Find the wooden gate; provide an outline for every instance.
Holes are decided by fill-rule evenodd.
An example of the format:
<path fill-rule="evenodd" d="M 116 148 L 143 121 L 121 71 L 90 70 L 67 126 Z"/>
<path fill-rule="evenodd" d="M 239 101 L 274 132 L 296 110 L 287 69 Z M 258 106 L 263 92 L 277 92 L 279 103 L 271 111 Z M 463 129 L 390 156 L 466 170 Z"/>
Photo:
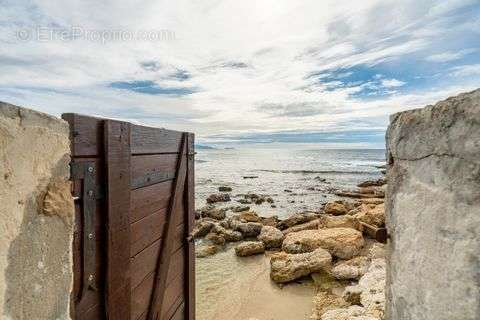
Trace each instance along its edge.
<path fill-rule="evenodd" d="M 194 134 L 135 125 L 130 123 L 84 116 L 76 114 L 65 114 L 61 117 L 70 123 L 71 137 L 73 194 L 76 200 L 76 228 L 74 238 L 74 288 L 72 294 L 72 318 L 78 320 L 108 319 L 113 320 L 138 320 L 194 319 L 194 244 L 189 236 L 194 224 Z"/>

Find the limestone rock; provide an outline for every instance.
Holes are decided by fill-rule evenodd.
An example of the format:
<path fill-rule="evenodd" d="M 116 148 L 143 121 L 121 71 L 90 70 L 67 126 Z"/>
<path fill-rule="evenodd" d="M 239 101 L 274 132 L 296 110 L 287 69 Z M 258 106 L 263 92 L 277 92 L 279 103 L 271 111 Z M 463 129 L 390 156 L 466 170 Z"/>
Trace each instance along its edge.
<path fill-rule="evenodd" d="M 293 215 L 286 219 L 281 221 L 278 223 L 278 227 L 280 230 L 284 230 L 291 227 L 295 225 L 301 224 L 318 218 L 318 214 L 311 212 L 305 212 L 303 213 L 298 213 Z"/>
<path fill-rule="evenodd" d="M 235 252 L 237 256 L 239 256 L 243 257 L 258 254 L 265 252 L 265 247 L 263 243 L 264 242 L 256 241 L 247 241 L 242 243 L 241 243 L 235 247 Z"/>
<path fill-rule="evenodd" d="M 333 294 L 326 292 L 321 291 L 316 294 L 313 299 L 313 304 L 314 306 L 312 311 L 312 315 L 310 317 L 311 320 L 320 320 L 322 315 L 327 311 L 330 310 L 349 306 L 348 302 L 346 302 L 343 298 Z"/>
<path fill-rule="evenodd" d="M 265 226 L 268 226 L 277 227 L 277 225 L 279 221 L 278 216 L 274 215 L 275 216 L 267 217 L 262 217 L 261 223 Z"/>
<path fill-rule="evenodd" d="M 357 185 L 359 187 L 365 187 L 378 186 L 382 186 L 386 184 L 386 179 L 382 178 L 381 178 L 377 180 L 371 180 L 365 181 Z"/>
<path fill-rule="evenodd" d="M 244 222 L 233 221 L 232 224 L 233 228 L 235 231 L 239 231 L 245 238 L 252 237 L 257 237 L 260 233 L 263 226 L 261 223 L 252 222 L 242 223 Z"/>
<path fill-rule="evenodd" d="M 282 232 L 286 235 L 292 232 L 296 232 L 304 230 L 309 230 L 318 229 L 319 225 L 319 219 L 316 219 L 311 221 L 297 225 L 290 227 L 282 231 Z"/>
<path fill-rule="evenodd" d="M 372 204 L 362 204 L 358 207 L 350 212 L 349 214 L 354 216 L 357 220 L 371 225 L 379 227 L 383 227 L 385 223 L 385 208 L 383 203 L 378 205 Z"/>
<path fill-rule="evenodd" d="M 232 190 L 232 188 L 227 186 L 220 186 L 218 189 L 218 191 L 223 192 L 231 192 Z"/>
<path fill-rule="evenodd" d="M 337 202 L 330 202 L 326 204 L 324 208 L 324 212 L 327 214 L 336 215 L 342 215 L 347 214 L 348 210 L 349 211 L 345 205 L 343 203 L 339 202 L 335 201 Z"/>
<path fill-rule="evenodd" d="M 230 195 L 226 193 L 221 193 L 217 194 L 212 194 L 206 199 L 207 203 L 226 202 L 231 201 Z"/>
<path fill-rule="evenodd" d="M 307 275 L 314 272 L 317 272 L 331 265 L 332 257 L 326 250 L 319 248 L 312 252 L 300 254 L 289 254 L 282 252 L 272 255 L 270 263 L 271 267 L 271 271 L 270 276 L 273 281 L 281 283 L 288 282 Z"/>
<path fill-rule="evenodd" d="M 192 232 L 192 236 L 196 239 L 206 236 L 210 231 L 215 224 L 213 222 L 206 220 L 202 219 L 197 221 L 196 222 Z"/>
<path fill-rule="evenodd" d="M 212 232 L 214 232 L 219 235 L 220 235 L 228 242 L 234 242 L 242 240 L 243 238 L 242 234 L 240 232 L 224 228 L 224 227 L 220 225 L 216 225 L 212 228 Z"/>
<path fill-rule="evenodd" d="M 260 233 L 258 237 L 258 240 L 262 241 L 267 249 L 276 248 L 282 247 L 282 243 L 284 238 L 284 234 L 278 229 L 274 227 L 268 226 L 263 226 Z"/>
<path fill-rule="evenodd" d="M 222 235 L 215 233 L 210 232 L 210 233 L 205 236 L 205 239 L 208 240 L 217 245 L 224 245 L 226 241 L 224 237 Z"/>
<path fill-rule="evenodd" d="M 218 247 L 215 245 L 199 245 L 201 246 L 196 246 L 195 251 L 197 259 L 198 258 L 202 258 L 213 255 L 218 252 Z"/>
<path fill-rule="evenodd" d="M 226 215 L 225 210 L 223 209 L 216 208 L 212 208 L 212 209 L 205 211 L 203 214 L 204 217 L 207 217 L 218 220 L 222 220 L 225 219 Z"/>
<path fill-rule="evenodd" d="M 321 316 L 321 320 L 379 320 L 379 318 L 368 315 L 365 309 L 359 306 L 351 306 L 347 308 L 329 310 Z"/>
<path fill-rule="evenodd" d="M 386 218 L 392 245 L 389 254 L 389 305 L 395 305 L 387 313 L 387 318 L 392 320 L 425 318 L 443 320 L 455 319 L 470 320 L 479 319 L 480 217 L 480 88 L 445 100 L 424 108 L 402 112 L 391 116 L 387 136 L 388 185 L 386 203 Z"/>
<path fill-rule="evenodd" d="M 318 228 L 322 229 L 325 228 L 336 228 L 340 227 L 356 229 L 358 230 L 360 229 L 360 225 L 357 219 L 349 215 L 334 216 L 326 215 L 321 215 L 320 219 L 319 220 Z"/>
<path fill-rule="evenodd" d="M 361 232 L 350 228 L 331 228 L 329 229 L 307 230 L 291 233 L 287 235 L 283 243 L 282 248 L 285 252 L 292 253 L 310 252 L 318 248 L 322 248 L 328 250 L 333 255 L 342 259 L 349 259 L 357 255 L 364 244 L 364 240 Z"/>
<path fill-rule="evenodd" d="M 245 212 L 241 212 L 238 216 L 240 220 L 243 220 L 247 222 L 261 222 L 261 219 L 256 212 L 251 211 L 247 211 Z"/>
<path fill-rule="evenodd" d="M 332 275 L 337 279 L 341 280 L 345 280 L 350 279 L 357 280 L 366 273 L 369 265 L 369 259 L 366 257 L 356 257 L 346 261 L 340 261 L 335 264 L 331 271 Z"/>

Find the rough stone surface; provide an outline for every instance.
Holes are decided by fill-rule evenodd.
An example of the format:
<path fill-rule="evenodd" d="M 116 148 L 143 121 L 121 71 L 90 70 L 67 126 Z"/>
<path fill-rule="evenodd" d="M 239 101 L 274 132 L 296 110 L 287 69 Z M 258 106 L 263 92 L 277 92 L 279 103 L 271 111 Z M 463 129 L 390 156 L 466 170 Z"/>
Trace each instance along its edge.
<path fill-rule="evenodd" d="M 213 255 L 217 253 L 219 249 L 216 245 L 200 245 L 195 247 L 195 251 L 197 259 L 198 258 L 202 258 L 207 257 Z"/>
<path fill-rule="evenodd" d="M 330 267 L 332 258 L 328 251 L 318 248 L 312 252 L 300 254 L 289 254 L 282 252 L 272 255 L 270 263 L 271 267 L 271 271 L 270 275 L 272 280 L 279 283 L 288 282 L 321 270 L 324 268 Z"/>
<path fill-rule="evenodd" d="M 364 244 L 364 240 L 361 232 L 350 228 L 331 228 L 329 229 L 307 230 L 291 233 L 287 235 L 283 243 L 282 248 L 285 252 L 292 253 L 310 252 L 318 248 L 322 248 L 328 250 L 333 255 L 339 258 L 345 259 L 349 259 L 357 255 L 360 251 Z"/>
<path fill-rule="evenodd" d="M 285 235 L 290 234 L 288 233 L 296 232 L 304 230 L 307 230 L 318 229 L 320 220 L 318 219 L 316 219 L 311 221 L 297 225 L 290 227 L 282 231 Z"/>
<path fill-rule="evenodd" d="M 362 204 L 350 212 L 349 214 L 354 216 L 357 220 L 368 224 L 379 227 L 383 227 L 385 223 L 385 207 L 383 203 L 377 205 L 373 204 Z"/>
<path fill-rule="evenodd" d="M 257 237 L 260 233 L 263 226 L 261 223 L 249 222 L 246 223 L 240 222 L 233 220 L 232 223 L 233 228 L 235 231 L 239 231 L 245 238 L 253 237 Z"/>
<path fill-rule="evenodd" d="M 346 261 L 340 261 L 335 264 L 331 271 L 332 275 L 337 279 L 341 280 L 354 279 L 358 279 L 365 274 L 368 268 L 369 264 L 369 259 L 366 257 L 356 257 Z"/>
<path fill-rule="evenodd" d="M 281 231 L 274 227 L 268 226 L 264 226 L 261 231 L 258 237 L 258 240 L 262 241 L 267 249 L 276 248 L 278 248 L 282 246 L 283 238 L 284 240 L 284 235 Z"/>
<path fill-rule="evenodd" d="M 213 232 L 220 235 L 228 242 L 234 242 L 242 240 L 243 238 L 242 234 L 240 232 L 227 229 L 219 225 L 214 225 L 212 229 L 212 233 Z"/>
<path fill-rule="evenodd" d="M 327 311 L 330 310 L 349 306 L 348 302 L 346 302 L 343 298 L 333 294 L 326 292 L 321 291 L 316 294 L 313 299 L 313 304 L 314 306 L 312 310 L 312 315 L 310 316 L 310 320 L 320 320 L 322 315 Z"/>
<path fill-rule="evenodd" d="M 199 219 L 201 220 L 196 221 L 195 225 L 192 231 L 192 236 L 196 239 L 206 236 L 208 234 L 215 224 L 214 222 L 207 220 L 203 219 Z"/>
<path fill-rule="evenodd" d="M 265 252 L 265 247 L 263 243 L 264 242 L 256 241 L 248 241 L 241 243 L 235 247 L 235 252 L 237 256 L 246 257 L 244 256 L 249 256 L 262 253 Z"/>
<path fill-rule="evenodd" d="M 283 230 L 289 228 L 295 225 L 305 223 L 318 218 L 318 215 L 312 212 L 306 212 L 302 213 L 298 213 L 291 216 L 286 219 L 279 222 L 277 227 L 281 230 Z"/>
<path fill-rule="evenodd" d="M 457 319 L 467 320 L 480 319 L 480 132 L 480 89 L 472 92 L 459 95 L 425 108 L 399 113 L 392 116 L 387 135 L 388 183 L 386 203 L 387 228 L 391 237 L 387 283 L 387 318 L 392 320 L 407 319 L 434 319 L 438 320 Z"/>
<path fill-rule="evenodd" d="M 358 221 L 353 216 L 347 215 L 338 216 L 322 215 L 319 220 L 318 228 L 336 228 L 340 227 L 358 229 L 360 228 L 360 225 Z"/>
<path fill-rule="evenodd" d="M 0 207 L 0 319 L 69 319 L 70 295 L 73 277 L 72 272 L 72 245 L 74 217 L 73 200 L 70 194 L 69 169 L 69 133 L 68 124 L 62 120 L 36 112 L 0 102 L 0 198 L 2 203 Z"/>
<path fill-rule="evenodd" d="M 321 320 L 378 320 L 380 319 L 367 314 L 365 309 L 359 306 L 351 306 L 347 308 L 336 309 L 330 310 L 326 312 L 322 315 Z"/>
<path fill-rule="evenodd" d="M 339 202 L 330 202 L 326 204 L 324 208 L 324 212 L 327 214 L 336 215 L 343 215 L 347 213 L 349 211 L 345 205 Z"/>

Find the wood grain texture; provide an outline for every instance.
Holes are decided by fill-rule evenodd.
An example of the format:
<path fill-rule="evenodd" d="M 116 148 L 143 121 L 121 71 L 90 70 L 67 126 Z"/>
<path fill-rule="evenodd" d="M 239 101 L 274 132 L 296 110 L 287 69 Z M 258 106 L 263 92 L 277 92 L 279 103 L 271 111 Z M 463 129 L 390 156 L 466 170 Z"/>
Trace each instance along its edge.
<path fill-rule="evenodd" d="M 195 161 L 194 156 L 195 152 L 194 147 L 194 133 L 188 133 L 188 143 L 187 152 L 188 156 L 187 169 L 187 178 L 185 204 L 186 225 L 187 229 L 186 232 L 189 236 L 193 230 L 195 222 L 195 178 L 194 174 L 195 170 Z M 186 249 L 185 256 L 186 254 L 185 274 L 186 272 L 185 291 L 187 296 L 185 300 L 186 304 L 184 309 L 185 319 L 191 320 L 195 320 L 195 247 L 193 239 L 189 238 L 190 240 L 186 245 Z"/>
<path fill-rule="evenodd" d="M 182 133 L 182 138 L 180 151 L 178 159 L 177 170 L 177 174 L 174 183 L 174 189 L 169 208 L 169 213 L 166 224 L 163 244 L 157 264 L 155 280 L 147 319 L 154 320 L 161 318 L 164 305 L 169 306 L 169 304 L 165 302 L 168 270 L 170 266 L 171 256 L 173 245 L 173 239 L 175 236 L 177 221 L 181 218 L 179 214 L 175 214 L 180 210 L 182 204 L 181 200 L 185 189 L 187 170 L 187 158 L 185 154 L 187 149 L 187 135 Z"/>
<path fill-rule="evenodd" d="M 130 277 L 130 224 L 129 220 L 130 206 L 130 160 L 131 156 L 130 145 L 130 127 L 128 123 L 106 120 L 104 129 L 105 135 L 105 151 L 107 186 L 107 209 L 108 215 L 107 228 L 108 248 L 106 294 L 108 320 L 122 319 L 129 320 L 131 302 Z"/>
<path fill-rule="evenodd" d="M 175 176 L 178 154 L 157 154 L 155 155 L 136 155 L 132 156 L 131 183 L 132 190 L 138 188 L 155 184 L 164 181 L 173 180 Z"/>
<path fill-rule="evenodd" d="M 141 126 L 136 125 L 132 125 L 132 129 L 131 133 L 132 137 L 132 154 L 143 154 L 166 153 L 176 153 L 180 152 L 180 144 L 182 137 L 182 132 L 174 131 L 165 129 Z"/>
<path fill-rule="evenodd" d="M 132 190 L 131 195 L 131 202 L 130 206 L 131 210 L 130 219 L 131 223 L 135 222 L 159 210 L 168 208 L 172 192 L 173 180 L 164 182 L 141 188 Z"/>

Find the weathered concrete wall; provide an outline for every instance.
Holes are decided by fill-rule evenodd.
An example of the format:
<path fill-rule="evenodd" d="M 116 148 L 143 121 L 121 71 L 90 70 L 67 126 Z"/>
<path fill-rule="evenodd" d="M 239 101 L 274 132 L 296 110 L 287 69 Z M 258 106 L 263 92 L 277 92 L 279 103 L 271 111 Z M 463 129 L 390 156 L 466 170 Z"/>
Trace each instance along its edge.
<path fill-rule="evenodd" d="M 0 319 L 69 319 L 69 299 L 72 283 L 72 245 L 74 210 L 69 181 L 69 136 L 67 122 L 36 112 L 0 102 L 0 296 Z"/>
<path fill-rule="evenodd" d="M 386 208 L 387 225 L 391 238 L 387 278 L 387 314 L 390 320 L 469 320 L 480 319 L 480 89 L 470 93 L 462 94 L 422 109 L 393 114 L 387 134 L 387 158 L 390 162 Z"/>

